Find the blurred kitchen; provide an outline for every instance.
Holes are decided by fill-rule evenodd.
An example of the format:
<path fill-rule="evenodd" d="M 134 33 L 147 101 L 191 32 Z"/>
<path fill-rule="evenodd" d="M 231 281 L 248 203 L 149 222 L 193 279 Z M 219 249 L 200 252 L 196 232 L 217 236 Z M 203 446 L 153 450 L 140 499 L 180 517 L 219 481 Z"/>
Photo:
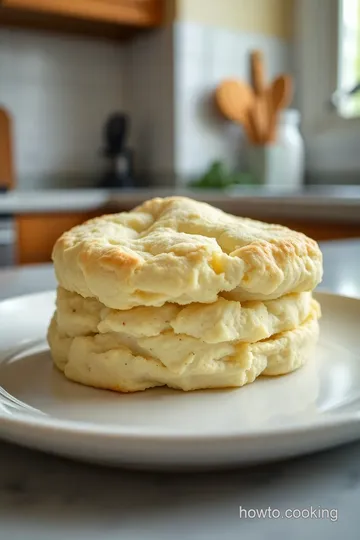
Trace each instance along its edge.
<path fill-rule="evenodd" d="M 207 201 L 236 214 L 281 223 L 306 233 L 319 240 L 360 236 L 360 0 L 144 0 L 0 0 L 0 265 L 49 262 L 54 240 L 65 230 L 95 215 L 128 209 L 151 197 L 179 193 Z"/>

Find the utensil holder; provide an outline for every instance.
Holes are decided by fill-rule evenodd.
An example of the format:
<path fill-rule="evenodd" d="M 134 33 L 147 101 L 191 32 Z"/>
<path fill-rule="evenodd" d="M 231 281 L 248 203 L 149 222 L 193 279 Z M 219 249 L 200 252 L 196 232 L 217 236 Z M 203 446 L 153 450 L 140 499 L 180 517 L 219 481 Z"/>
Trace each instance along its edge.
<path fill-rule="evenodd" d="M 259 145 L 249 146 L 247 150 L 248 165 L 249 171 L 255 183 L 268 186 L 277 187 L 284 186 L 283 150 L 278 144 L 268 144 L 266 145 Z"/>
<path fill-rule="evenodd" d="M 299 168 L 300 166 L 298 160 L 293 161 L 290 150 L 278 143 L 273 144 L 248 146 L 247 153 L 248 169 L 253 179 L 254 183 L 273 188 L 279 188 L 293 191 L 301 188 L 302 182 L 302 174 Z"/>
<path fill-rule="evenodd" d="M 279 116 L 277 127 L 277 137 L 275 142 L 262 145 L 249 145 L 247 149 L 248 167 L 253 179 L 257 184 L 277 188 L 296 191 L 301 188 L 303 184 L 305 160 L 304 143 L 298 127 L 300 115 L 296 110 L 288 110 L 282 112 Z"/>

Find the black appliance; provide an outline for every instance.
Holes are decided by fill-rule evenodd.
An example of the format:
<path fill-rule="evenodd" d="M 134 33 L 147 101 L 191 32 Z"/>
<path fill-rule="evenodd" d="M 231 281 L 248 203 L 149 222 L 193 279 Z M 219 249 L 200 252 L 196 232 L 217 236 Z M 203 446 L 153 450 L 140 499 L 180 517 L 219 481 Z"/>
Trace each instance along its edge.
<path fill-rule="evenodd" d="M 127 188 L 134 187 L 133 178 L 133 151 L 127 146 L 127 142 L 130 126 L 130 121 L 128 116 L 123 113 L 113 113 L 107 120 L 105 124 L 103 133 L 104 143 L 103 155 L 108 159 L 108 166 L 101 183 L 101 187 L 108 188 Z"/>

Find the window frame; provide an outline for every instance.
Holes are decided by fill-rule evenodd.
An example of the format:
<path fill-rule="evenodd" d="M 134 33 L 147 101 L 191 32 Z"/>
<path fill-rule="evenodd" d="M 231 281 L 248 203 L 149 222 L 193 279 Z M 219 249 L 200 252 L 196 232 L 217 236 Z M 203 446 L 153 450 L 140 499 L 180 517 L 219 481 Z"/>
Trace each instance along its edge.
<path fill-rule="evenodd" d="M 340 115 L 336 109 L 331 107 L 330 102 L 331 97 L 338 87 L 339 33 L 340 0 L 295 0 L 294 7 L 294 67 L 296 82 L 296 92 L 295 101 L 302 114 L 302 129 L 305 136 L 311 136 L 334 130 L 360 129 L 360 117 L 347 118 Z"/>

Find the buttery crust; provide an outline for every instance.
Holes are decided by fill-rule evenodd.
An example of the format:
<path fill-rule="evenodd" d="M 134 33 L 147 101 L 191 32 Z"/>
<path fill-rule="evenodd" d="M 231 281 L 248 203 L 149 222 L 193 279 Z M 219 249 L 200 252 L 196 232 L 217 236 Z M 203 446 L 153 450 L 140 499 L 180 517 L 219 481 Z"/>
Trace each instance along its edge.
<path fill-rule="evenodd" d="M 318 318 L 320 314 L 318 304 L 314 302 L 312 311 L 308 318 L 296 329 L 277 334 L 266 340 L 251 344 L 227 342 L 210 345 L 194 338 L 186 337 L 186 343 L 182 344 L 180 336 L 163 336 L 163 341 L 154 347 L 150 338 L 140 339 L 130 338 L 118 333 L 111 333 L 69 337 L 59 331 L 56 312 L 48 330 L 48 340 L 54 362 L 68 379 L 90 386 L 122 392 L 134 392 L 157 386 L 167 386 L 185 391 L 208 388 L 239 387 L 252 382 L 260 375 L 278 375 L 288 373 L 302 366 L 307 360 L 318 338 Z"/>
<path fill-rule="evenodd" d="M 211 303 L 216 301 L 220 293 L 226 294 L 227 298 L 238 300 L 267 300 L 277 298 L 292 292 L 311 291 L 322 279 L 322 256 L 316 241 L 280 225 L 271 225 L 249 219 L 229 215 L 209 205 L 181 197 L 154 198 L 129 212 L 104 216 L 91 220 L 64 233 L 56 243 L 53 250 L 53 260 L 58 281 L 61 286 L 82 296 L 96 298 L 107 307 L 124 310 L 137 306 L 161 306 L 168 301 L 182 305 L 193 303 Z"/>

